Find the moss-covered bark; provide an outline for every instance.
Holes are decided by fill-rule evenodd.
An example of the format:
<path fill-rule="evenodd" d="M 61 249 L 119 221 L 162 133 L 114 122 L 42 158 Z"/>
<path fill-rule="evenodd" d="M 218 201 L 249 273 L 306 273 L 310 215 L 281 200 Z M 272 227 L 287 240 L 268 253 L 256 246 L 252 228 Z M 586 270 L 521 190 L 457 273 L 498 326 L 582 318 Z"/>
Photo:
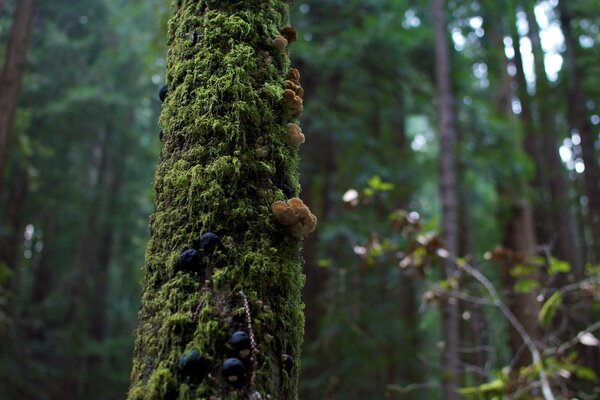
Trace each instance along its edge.
<path fill-rule="evenodd" d="M 308 230 L 278 224 L 272 210 L 272 204 L 298 194 L 297 141 L 291 140 L 288 124 L 295 122 L 301 108 L 301 92 L 295 100 L 285 89 L 298 83 L 295 70 L 290 74 L 285 44 L 278 37 L 287 24 L 288 4 L 281 0 L 176 0 L 169 26 L 167 81 L 169 88 L 160 121 L 164 134 L 160 160 L 155 179 L 155 210 L 150 222 L 151 235 L 147 250 L 142 305 L 137 333 L 129 399 L 297 399 L 298 364 L 304 324 L 300 295 L 303 279 L 299 254 L 300 237 Z M 232 350 L 229 340 L 234 331 L 249 331 L 249 318 L 256 347 L 255 362 L 245 358 L 247 375 L 242 388 L 236 389 L 223 378 L 221 369 Z M 200 236 L 209 231 L 220 235 L 222 245 L 193 272 L 182 268 L 178 261 L 180 254 L 188 248 L 198 249 Z M 206 362 L 206 371 L 195 375 L 183 374 L 178 365 L 181 355 L 196 350 Z M 292 368 L 282 360 L 284 354 L 291 355 L 296 362 Z"/>

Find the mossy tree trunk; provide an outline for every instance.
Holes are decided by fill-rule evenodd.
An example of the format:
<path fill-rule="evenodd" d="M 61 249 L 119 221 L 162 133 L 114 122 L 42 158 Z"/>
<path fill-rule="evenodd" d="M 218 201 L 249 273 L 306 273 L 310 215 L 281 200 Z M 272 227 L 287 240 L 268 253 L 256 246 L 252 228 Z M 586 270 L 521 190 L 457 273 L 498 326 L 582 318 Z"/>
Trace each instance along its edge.
<path fill-rule="evenodd" d="M 167 77 L 168 91 L 160 121 L 164 131 L 160 161 L 155 178 L 155 210 L 150 222 L 150 240 L 147 248 L 142 303 L 137 333 L 129 399 L 297 399 L 298 363 L 300 352 L 304 324 L 300 294 L 304 279 L 301 271 L 300 238 L 313 228 L 316 221 L 299 199 L 285 200 L 299 193 L 297 169 L 299 140 L 296 122 L 302 106 L 297 70 L 289 70 L 285 37 L 292 41 L 295 33 L 287 25 L 288 3 L 281 0 L 176 0 L 169 26 Z M 245 331 L 252 343 L 249 355 L 238 351 L 228 342 L 235 331 Z M 240 357 L 245 369 L 235 380 L 223 377 L 224 360 Z M 179 261 L 180 255 L 190 248 L 198 251 L 194 267 Z M 219 236 L 218 246 L 203 247 L 200 238 L 209 231 Z"/>

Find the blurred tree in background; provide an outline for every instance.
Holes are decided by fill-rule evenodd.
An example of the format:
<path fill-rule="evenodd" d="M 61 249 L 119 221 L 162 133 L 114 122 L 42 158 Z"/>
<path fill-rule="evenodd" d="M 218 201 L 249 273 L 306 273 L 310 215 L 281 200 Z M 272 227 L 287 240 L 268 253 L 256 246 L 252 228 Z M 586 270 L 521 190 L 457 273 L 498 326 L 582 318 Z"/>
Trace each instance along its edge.
<path fill-rule="evenodd" d="M 293 2 L 291 22 L 301 34 L 289 57 L 302 70 L 305 97 L 302 127 L 307 139 L 301 150 L 301 196 L 319 218 L 319 230 L 304 243 L 306 326 L 300 385 L 302 399 L 444 399 L 443 383 L 455 378 L 462 399 L 599 398 L 600 374 L 599 334 L 600 304 L 599 160 L 600 104 L 600 4 L 593 0 L 446 0 L 444 7 L 452 115 L 456 124 L 455 169 L 456 249 L 445 243 L 440 161 L 445 149 L 437 133 L 440 114 L 432 0 L 306 0 Z M 0 198 L 0 393 L 11 399 L 124 398 L 128 384 L 148 218 L 151 211 L 151 180 L 159 150 L 157 89 L 164 84 L 167 2 L 110 0 L 37 2 Z M 19 0 L 0 0 L 0 63 L 8 62 L 7 44 Z M 459 348 L 449 349 L 441 312 L 450 302 L 459 310 Z M 443 353 L 458 350 L 459 367 L 443 363 Z M 442 274 L 442 264 L 455 266 L 449 276 Z"/>

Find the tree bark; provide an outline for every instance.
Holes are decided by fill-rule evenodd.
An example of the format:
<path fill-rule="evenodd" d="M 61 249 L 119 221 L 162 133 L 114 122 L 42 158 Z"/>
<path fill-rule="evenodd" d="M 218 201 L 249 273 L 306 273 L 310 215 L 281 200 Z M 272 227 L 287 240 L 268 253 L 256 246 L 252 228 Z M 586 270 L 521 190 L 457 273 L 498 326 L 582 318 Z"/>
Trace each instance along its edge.
<path fill-rule="evenodd" d="M 8 151 L 10 144 L 10 135 L 14 120 L 22 80 L 22 76 L 26 65 L 26 54 L 35 8 L 35 0 L 18 0 L 12 26 L 9 36 L 5 57 L 5 62 L 0 79 L 0 87 L 2 91 L 0 98 L 0 188 L 3 187 L 5 171 L 9 152 Z"/>
<path fill-rule="evenodd" d="M 435 37 L 435 52 L 438 104 L 440 143 L 441 174 L 440 181 L 440 192 L 442 204 L 442 237 L 447 250 L 453 255 L 457 256 L 458 245 L 457 232 L 456 167 L 455 151 L 456 143 L 456 131 L 453 107 L 453 96 L 451 86 L 450 59 L 445 19 L 445 0 L 433 0 L 433 18 Z M 459 400 L 459 395 L 457 391 L 459 383 L 460 365 L 460 330 L 459 307 L 457 300 L 449 297 L 442 307 L 442 322 L 445 347 L 443 358 L 444 373 L 443 377 L 443 394 L 445 400 Z M 456 274 L 456 269 L 452 262 L 447 260 L 443 262 L 444 278 L 451 278 Z"/>
<path fill-rule="evenodd" d="M 547 176 L 545 183 L 551 200 L 549 204 L 545 201 L 545 207 L 549 208 L 548 213 L 551 218 L 547 230 L 547 238 L 552 246 L 554 255 L 569 262 L 574 269 L 580 269 L 581 265 L 575 233 L 575 229 L 571 212 L 572 203 L 569 198 L 569 191 L 565 179 L 565 173 L 559 155 L 559 141 L 556 129 L 555 112 L 553 111 L 551 90 L 545 70 L 544 59 L 544 53 L 541 45 L 538 25 L 533 12 L 533 4 L 526 12 L 529 24 L 529 37 L 531 41 L 534 57 L 536 76 L 536 103 L 538 107 L 540 116 L 540 128 L 544 158 L 546 163 Z"/>
<path fill-rule="evenodd" d="M 233 399 L 248 398 L 296 399 L 300 352 L 304 323 L 300 298 L 302 283 L 298 235 L 275 222 L 271 204 L 286 198 L 276 185 L 284 181 L 298 193 L 297 147 L 288 143 L 287 123 L 296 122 L 299 99 L 284 90 L 285 75 L 294 80 L 295 71 L 288 71 L 288 60 L 283 41 L 276 36 L 288 22 L 288 4 L 279 0 L 263 0 L 206 2 L 190 1 L 176 2 L 169 26 L 167 80 L 169 87 L 161 118 L 164 135 L 161 156 L 155 178 L 155 210 L 151 218 L 139 325 L 137 330 L 129 399 L 212 398 Z M 251 338 L 250 355 L 244 357 L 229 344 L 233 332 L 242 330 Z M 195 249 L 203 256 L 189 264 L 178 261 L 182 251 Z M 200 247 L 199 239 L 210 231 L 220 238 L 215 247 Z M 235 381 L 225 374 L 234 370 L 225 367 L 225 360 L 239 366 Z M 193 353 L 197 362 L 189 364 Z"/>
<path fill-rule="evenodd" d="M 594 144 L 597 140 L 586 114 L 585 95 L 581 83 L 582 72 L 579 67 L 577 57 L 577 45 L 571 27 L 571 16 L 567 2 L 562 0 L 559 3 L 561 27 L 565 38 L 566 56 L 566 65 L 568 81 L 568 99 L 570 128 L 580 134 L 582 155 L 585 167 L 583 174 L 586 195 L 588 199 L 588 206 L 590 217 L 588 222 L 592 233 L 592 241 L 590 263 L 600 263 L 600 175 L 598 163 L 598 156 Z M 576 271 L 579 277 L 583 276 L 583 267 Z"/>

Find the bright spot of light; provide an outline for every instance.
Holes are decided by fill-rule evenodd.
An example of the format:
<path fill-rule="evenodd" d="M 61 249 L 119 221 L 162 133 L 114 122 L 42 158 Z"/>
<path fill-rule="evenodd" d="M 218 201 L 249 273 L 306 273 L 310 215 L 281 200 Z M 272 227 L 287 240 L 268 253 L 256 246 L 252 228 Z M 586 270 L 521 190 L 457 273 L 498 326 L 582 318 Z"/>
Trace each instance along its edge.
<path fill-rule="evenodd" d="M 562 68 L 563 62 L 563 57 L 558 54 L 547 54 L 545 57 L 545 70 L 549 80 L 555 82 L 558 78 L 558 74 Z"/>
<path fill-rule="evenodd" d="M 415 151 L 421 151 L 425 148 L 427 141 L 425 135 L 421 134 L 416 134 L 411 144 L 411 148 Z"/>
<path fill-rule="evenodd" d="M 367 252 L 367 248 L 363 246 L 360 246 L 356 245 L 352 247 L 355 254 L 360 255 L 365 255 Z"/>
<path fill-rule="evenodd" d="M 600 124 L 600 116 L 595 114 L 593 115 L 592 115 L 590 120 L 593 125 L 597 125 Z"/>
<path fill-rule="evenodd" d="M 520 40 L 520 51 L 522 56 L 524 73 L 526 78 L 527 83 L 529 87 L 534 87 L 536 81 L 536 77 L 534 67 L 534 56 L 532 50 L 532 45 L 530 39 L 526 37 L 522 37 Z"/>
<path fill-rule="evenodd" d="M 583 162 L 583 160 L 579 159 L 575 161 L 575 170 L 576 172 L 581 174 L 582 173 L 585 171 L 585 166 Z"/>
<path fill-rule="evenodd" d="M 581 135 L 580 137 L 579 133 L 575 132 L 576 133 L 573 133 L 571 138 L 572 144 L 577 146 L 578 145 L 581 143 Z"/>
<path fill-rule="evenodd" d="M 151 79 L 154 84 L 158 84 L 162 81 L 162 77 L 158 74 L 154 74 Z"/>
<path fill-rule="evenodd" d="M 511 104 L 512 106 L 513 113 L 518 115 L 519 114 L 522 112 L 522 107 L 521 102 L 517 99 L 513 99 Z"/>
<path fill-rule="evenodd" d="M 347 191 L 346 191 L 343 196 L 343 201 L 346 202 L 352 202 L 358 199 L 359 193 L 355 189 L 351 189 Z"/>
<path fill-rule="evenodd" d="M 477 16 L 475 17 L 470 18 L 469 23 L 469 24 L 473 29 L 477 29 L 482 27 L 483 25 L 483 21 L 482 17 Z"/>
<path fill-rule="evenodd" d="M 404 15 L 404 19 L 402 23 L 403 27 L 406 29 L 419 27 L 421 24 L 420 18 L 417 16 L 416 11 L 412 9 L 408 9 L 405 13 Z"/>
<path fill-rule="evenodd" d="M 567 147 L 564 145 L 562 145 L 559 149 L 559 153 L 562 160 L 565 163 L 571 160 L 573 155 L 572 150 Z"/>
<path fill-rule="evenodd" d="M 454 44 L 455 49 L 458 51 L 462 51 L 465 47 L 466 43 L 466 39 L 462 34 L 462 32 L 458 29 L 456 28 L 452 30 L 452 37 Z"/>
<path fill-rule="evenodd" d="M 300 12 L 304 14 L 307 14 L 310 10 L 310 5 L 306 4 L 302 4 L 301 6 L 300 4 Z"/>
<path fill-rule="evenodd" d="M 35 228 L 32 224 L 28 224 L 25 229 L 24 234 L 24 239 L 26 240 L 30 240 L 32 239 L 35 232 Z"/>
<path fill-rule="evenodd" d="M 594 43 L 594 39 L 589 36 L 585 35 L 581 35 L 580 37 L 579 35 L 579 41 L 580 45 L 584 48 L 589 48 L 593 47 Z"/>

